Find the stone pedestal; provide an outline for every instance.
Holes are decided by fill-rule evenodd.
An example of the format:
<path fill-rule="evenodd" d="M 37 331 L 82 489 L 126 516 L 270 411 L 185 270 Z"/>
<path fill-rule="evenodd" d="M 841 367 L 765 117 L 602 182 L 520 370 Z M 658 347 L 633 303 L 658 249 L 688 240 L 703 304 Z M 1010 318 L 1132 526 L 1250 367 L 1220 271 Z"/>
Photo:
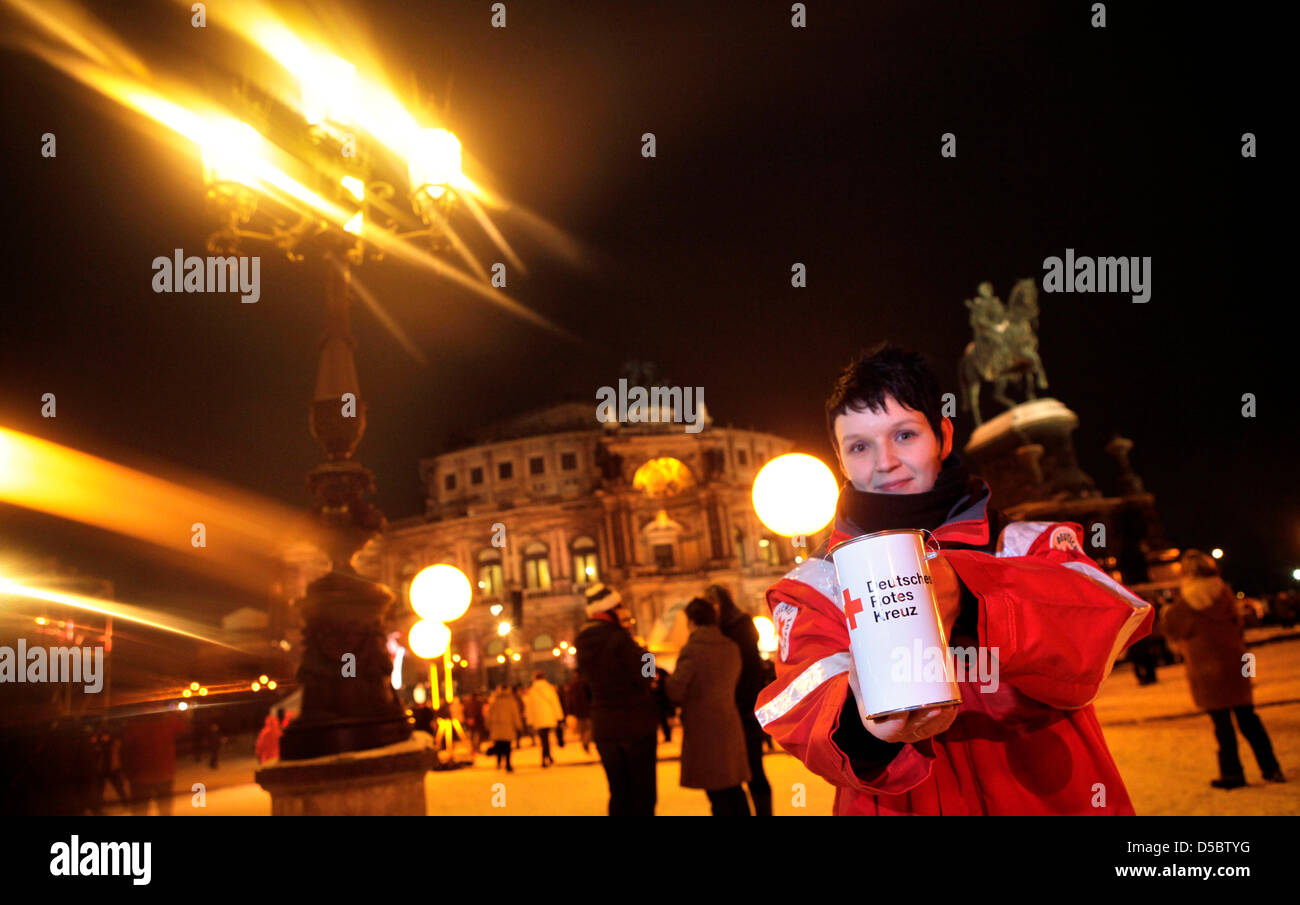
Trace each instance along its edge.
<path fill-rule="evenodd" d="M 1078 417 L 1059 401 L 1048 398 L 1020 404 L 977 427 L 963 450 L 973 472 L 985 478 L 990 485 L 997 507 L 1006 508 L 1025 501 L 1083 499 L 1100 495 L 1092 479 L 1078 466 L 1072 435 L 1078 424 Z"/>
<path fill-rule="evenodd" d="M 261 768 L 255 773 L 255 780 L 272 796 L 272 816 L 426 816 L 425 774 L 436 762 L 436 753 L 427 734 L 417 734 L 410 740 L 393 745 L 305 760 L 282 762 Z"/>

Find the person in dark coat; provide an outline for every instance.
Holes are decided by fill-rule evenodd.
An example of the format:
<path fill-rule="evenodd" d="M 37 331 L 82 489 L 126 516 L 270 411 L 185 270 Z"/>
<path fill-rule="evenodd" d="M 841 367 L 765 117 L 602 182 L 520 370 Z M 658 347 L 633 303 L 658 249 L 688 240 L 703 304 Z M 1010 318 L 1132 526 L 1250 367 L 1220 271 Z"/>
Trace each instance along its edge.
<path fill-rule="evenodd" d="M 1215 560 L 1196 550 L 1188 550 L 1182 556 L 1181 600 L 1167 607 L 1162 616 L 1164 635 L 1182 644 L 1191 692 L 1197 707 L 1207 710 L 1213 722 L 1218 743 L 1219 778 L 1210 782 L 1216 788 L 1231 789 L 1246 785 L 1231 716 L 1235 715 L 1238 727 L 1249 742 L 1264 778 L 1275 783 L 1285 781 L 1263 724 L 1254 712 L 1251 679 L 1245 672 L 1246 652 L 1241 633 L 1241 618 L 1232 589 L 1220 578 Z"/>
<path fill-rule="evenodd" d="M 652 693 L 653 657 L 637 644 L 624 623 L 630 620 L 618 592 L 599 582 L 586 589 L 588 619 L 576 637 L 577 669 L 590 695 L 592 734 L 610 787 L 609 816 L 653 816 L 657 799 L 656 738 L 659 717 Z"/>
<path fill-rule="evenodd" d="M 588 690 L 579 674 L 575 672 L 565 689 L 565 709 L 575 718 L 580 739 L 584 753 L 589 753 L 591 741 L 590 700 Z"/>
<path fill-rule="evenodd" d="M 523 725 L 522 713 L 517 698 L 503 682 L 489 701 L 485 709 L 485 718 L 487 730 L 494 744 L 488 754 L 496 754 L 498 771 L 504 761 L 507 772 L 514 772 L 511 760 L 511 744 L 516 740 Z"/>
<path fill-rule="evenodd" d="M 705 590 L 705 598 L 717 608 L 720 631 L 738 646 L 741 656 L 742 669 L 735 693 L 735 703 L 740 715 L 745 735 L 750 776 L 748 787 L 756 816 L 772 816 L 772 791 L 763 768 L 763 746 L 767 737 L 755 714 L 756 700 L 761 690 L 766 687 L 764 661 L 758 649 L 759 637 L 753 619 L 738 608 L 725 588 L 719 585 L 713 585 Z"/>
<path fill-rule="evenodd" d="M 659 711 L 660 727 L 663 733 L 665 743 L 671 742 L 671 719 L 676 713 L 677 707 L 667 695 L 664 684 L 665 678 L 669 675 L 668 671 L 660 667 L 656 666 L 652 689 L 657 707 Z"/>
<path fill-rule="evenodd" d="M 668 696 L 680 703 L 683 734 L 681 754 L 681 786 L 706 790 L 713 816 L 750 816 L 751 812 L 742 784 L 751 780 L 745 736 L 735 701 L 736 687 L 742 672 L 741 655 L 734 644 L 719 630 L 714 606 L 703 598 L 694 598 L 684 609 L 691 635 L 678 657 L 676 668 L 664 683 Z"/>
<path fill-rule="evenodd" d="M 464 704 L 465 726 L 469 735 L 471 744 L 475 755 L 479 752 L 484 732 L 484 701 L 478 692 L 472 692 Z"/>

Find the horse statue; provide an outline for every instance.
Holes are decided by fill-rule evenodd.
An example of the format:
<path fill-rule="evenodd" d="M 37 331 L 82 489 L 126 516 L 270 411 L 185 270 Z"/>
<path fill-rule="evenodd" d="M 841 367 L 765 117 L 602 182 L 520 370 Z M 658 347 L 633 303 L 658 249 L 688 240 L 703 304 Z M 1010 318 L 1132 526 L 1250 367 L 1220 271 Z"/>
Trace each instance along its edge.
<path fill-rule="evenodd" d="M 966 300 L 965 305 L 971 311 L 970 322 L 976 338 L 966 346 L 958 367 L 962 409 L 972 411 L 976 426 L 983 424 L 980 409 L 981 383 L 993 384 L 993 398 L 1009 409 L 1018 404 L 1006 396 L 1007 386 L 1013 381 L 1022 382 L 1027 401 L 1037 399 L 1035 389 L 1046 389 L 1048 384 L 1037 349 L 1038 305 L 1035 281 L 1030 277 L 1017 282 L 1006 305 L 994 295 L 991 282 L 982 282 L 978 288 L 976 298 Z"/>

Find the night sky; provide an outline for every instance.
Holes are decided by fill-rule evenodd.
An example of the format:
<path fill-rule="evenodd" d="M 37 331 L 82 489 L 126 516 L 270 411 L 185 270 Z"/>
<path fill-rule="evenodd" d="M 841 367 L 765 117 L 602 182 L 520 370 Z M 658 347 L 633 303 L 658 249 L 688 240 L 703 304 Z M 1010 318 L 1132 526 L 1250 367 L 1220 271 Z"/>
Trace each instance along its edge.
<path fill-rule="evenodd" d="M 789 2 L 508 3 L 508 28 L 490 29 L 488 2 L 369 2 L 342 6 L 339 53 L 353 40 L 380 55 L 395 85 L 416 85 L 441 108 L 475 164 L 466 171 L 575 238 L 588 250 L 586 267 L 563 262 L 511 215 L 496 220 L 531 269 L 510 279 L 509 293 L 583 339 L 570 344 L 400 261 L 367 264 L 359 274 L 429 359 L 417 364 L 361 306 L 354 308 L 357 362 L 370 425 L 356 457 L 377 473 L 379 506 L 393 519 L 424 510 L 416 463 L 456 433 L 568 397 L 592 401 L 629 358 L 654 361 L 673 384 L 701 386 L 715 422 L 776 432 L 832 463 L 821 407 L 837 372 L 859 348 L 887 338 L 930 355 L 948 392 L 970 332 L 964 301 L 987 278 L 1005 301 L 1015 279 L 1043 276 L 1043 258 L 1063 254 L 1152 256 L 1152 300 L 1143 306 L 1122 295 L 1040 295 L 1040 350 L 1053 395 L 1079 414 L 1079 461 L 1107 493 L 1115 488 L 1105 441 L 1117 430 L 1135 441 L 1132 463 L 1156 498 L 1174 545 L 1225 548 L 1224 577 L 1248 593 L 1283 589 L 1300 560 L 1300 512 L 1295 475 L 1295 346 L 1286 328 L 1295 284 L 1281 285 L 1293 230 L 1277 228 L 1283 172 L 1280 36 L 1267 6 L 1239 4 L 1196 21 L 1187 9 L 1137 11 L 1111 2 L 1105 30 L 1090 27 L 1090 3 L 809 3 L 807 29 L 791 29 Z M 2 263 L 8 297 L 0 308 L 0 423 L 139 467 L 179 465 L 306 508 L 305 473 L 322 458 L 306 424 L 322 315 L 321 272 L 262 251 L 261 301 L 247 306 L 234 295 L 154 294 L 150 261 L 179 247 L 199 256 L 210 229 L 197 154 L 29 55 L 0 50 L 7 223 Z M 139 545 L 0 505 L 0 547 L 43 553 L 116 582 L 119 598 L 216 614 L 249 601 L 236 591 L 198 579 Z M 207 31 L 189 27 L 188 3 L 93 4 L 92 12 L 157 68 L 200 82 L 222 39 L 214 1 Z M 57 134 L 58 158 L 40 157 L 40 134 Z M 57 395 L 58 419 L 40 418 L 40 395 Z M 1240 157 L 1244 131 L 1258 135 L 1259 158 Z M 958 158 L 940 157 L 941 133 L 956 133 Z M 807 289 L 790 287 L 792 263 L 808 266 Z M 641 133 L 656 133 L 658 157 L 641 157 Z M 1257 394 L 1258 417 L 1241 417 L 1244 392 Z M 973 426 L 964 413 L 956 421 L 959 445 Z"/>

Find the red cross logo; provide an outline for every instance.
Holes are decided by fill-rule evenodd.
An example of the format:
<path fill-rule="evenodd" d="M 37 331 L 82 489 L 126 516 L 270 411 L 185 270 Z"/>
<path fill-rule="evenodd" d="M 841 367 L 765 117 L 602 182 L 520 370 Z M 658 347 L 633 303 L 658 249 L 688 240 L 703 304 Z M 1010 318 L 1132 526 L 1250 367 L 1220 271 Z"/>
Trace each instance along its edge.
<path fill-rule="evenodd" d="M 860 599 L 851 598 L 848 589 L 844 589 L 845 611 L 851 629 L 856 629 L 855 615 L 864 611 Z"/>

